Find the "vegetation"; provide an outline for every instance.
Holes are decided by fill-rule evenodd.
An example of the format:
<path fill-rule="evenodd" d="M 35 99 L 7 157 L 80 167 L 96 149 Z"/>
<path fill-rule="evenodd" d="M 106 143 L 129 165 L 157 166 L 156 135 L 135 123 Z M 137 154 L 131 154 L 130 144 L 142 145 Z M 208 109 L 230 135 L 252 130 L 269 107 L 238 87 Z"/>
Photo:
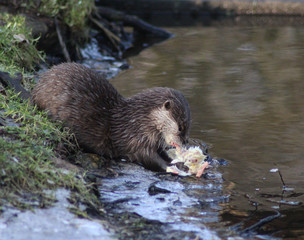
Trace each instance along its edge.
<path fill-rule="evenodd" d="M 0 103 L 1 115 L 9 124 L 0 128 L 0 144 L 2 151 L 0 157 L 0 199 L 6 199 L 15 205 L 24 207 L 24 202 L 19 198 L 26 193 L 30 193 L 30 198 L 40 198 L 42 207 L 52 198 L 42 190 L 49 189 L 54 189 L 58 187 L 64 187 L 77 191 L 79 199 L 92 201 L 93 196 L 89 196 L 90 187 L 84 180 L 83 176 L 79 175 L 76 171 L 69 171 L 62 169 L 58 169 L 54 164 L 52 160 L 59 156 L 66 148 L 74 147 L 70 140 L 71 134 L 65 129 L 62 130 L 59 124 L 51 122 L 48 118 L 46 113 L 38 111 L 35 106 L 27 102 L 21 102 L 17 95 L 10 91 L 6 91 L 6 96 L 0 93 Z"/>
<path fill-rule="evenodd" d="M 93 10 L 95 5 L 95 0 L 51 0 L 53 1 L 47 0 L 36 1 L 34 0 L 17 0 L 18 5 L 27 9 L 35 12 L 39 14 L 51 17 L 56 17 L 61 20 L 70 27 L 75 29 L 82 30 L 86 25 L 88 18 Z"/>
<path fill-rule="evenodd" d="M 23 73 L 27 70 L 33 70 L 36 64 L 40 61 L 44 59 L 44 54 L 36 49 L 36 44 L 38 39 L 33 39 L 30 29 L 26 26 L 24 17 L 19 15 L 13 16 L 9 14 L 5 13 L 0 15 L 0 22 L 3 22 L 5 25 L 1 26 L 0 37 L 0 71 L 8 72 L 12 74 L 17 72 L 21 72 Z"/>
<path fill-rule="evenodd" d="M 3 89 L 0 84 L 0 194 L 0 208 L 5 202 L 21 208 L 27 208 L 37 204 L 42 207 L 50 204 L 54 201 L 52 191 L 45 190 L 53 190 L 59 187 L 63 187 L 72 190 L 71 201 L 77 206 L 77 202 L 83 202 L 95 206 L 98 202 L 96 196 L 91 193 L 92 188 L 92 184 L 85 181 L 86 174 L 75 170 L 68 170 L 56 167 L 53 160 L 63 158 L 67 148 L 77 149 L 75 142 L 71 141 L 74 137 L 58 123 L 51 122 L 45 112 L 39 111 L 28 101 L 22 102 L 18 95 L 7 89 Z M 0 71 L 8 72 L 12 75 L 20 71 L 29 81 L 36 65 L 44 59 L 44 53 L 35 49 L 38 39 L 34 39 L 31 35 L 31 31 L 26 25 L 24 17 L 18 15 L 14 16 L 7 14 L 2 14 L 0 17 Z M 34 84 L 32 80 L 26 83 L 30 90 Z M 78 212 L 74 208 L 73 212 Z M 75 20 L 70 19 L 71 23 Z"/>

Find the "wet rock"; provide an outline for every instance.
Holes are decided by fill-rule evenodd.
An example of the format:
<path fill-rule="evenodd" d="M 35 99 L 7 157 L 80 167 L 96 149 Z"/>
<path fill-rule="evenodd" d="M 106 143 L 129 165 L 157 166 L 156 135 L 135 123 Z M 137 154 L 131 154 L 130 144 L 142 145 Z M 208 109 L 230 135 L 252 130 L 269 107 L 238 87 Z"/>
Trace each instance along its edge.
<path fill-rule="evenodd" d="M 166 189 L 162 188 L 156 186 L 157 183 L 152 183 L 154 184 L 151 184 L 148 190 L 149 195 L 153 196 L 154 195 L 167 193 L 171 193 L 172 192 Z"/>

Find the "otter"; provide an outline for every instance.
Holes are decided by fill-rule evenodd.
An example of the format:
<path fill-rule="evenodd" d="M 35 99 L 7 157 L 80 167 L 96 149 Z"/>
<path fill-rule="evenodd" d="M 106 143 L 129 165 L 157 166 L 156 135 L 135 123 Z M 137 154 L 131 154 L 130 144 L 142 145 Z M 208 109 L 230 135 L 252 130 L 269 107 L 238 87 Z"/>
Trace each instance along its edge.
<path fill-rule="evenodd" d="M 110 159 L 124 157 L 142 164 L 146 168 L 157 171 L 165 171 L 171 160 L 164 151 L 168 147 L 180 147 L 187 142 L 190 126 L 190 108 L 185 98 L 181 92 L 170 88 L 158 87 L 145 90 L 131 97 L 123 97 L 103 75 L 77 63 L 63 63 L 53 67 L 41 75 L 39 80 L 32 92 L 32 100 L 39 108 L 47 111 L 52 118 L 60 120 L 75 133 L 77 141 L 86 151 L 93 152 Z"/>

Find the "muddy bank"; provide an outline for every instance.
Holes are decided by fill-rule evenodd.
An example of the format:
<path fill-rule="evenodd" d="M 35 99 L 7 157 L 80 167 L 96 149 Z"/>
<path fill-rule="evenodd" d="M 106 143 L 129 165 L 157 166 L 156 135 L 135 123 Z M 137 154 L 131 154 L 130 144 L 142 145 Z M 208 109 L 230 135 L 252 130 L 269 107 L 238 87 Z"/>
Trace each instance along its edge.
<path fill-rule="evenodd" d="M 51 239 L 86 239 L 109 239 L 113 237 L 102 227 L 108 223 L 97 221 L 95 215 L 102 215 L 102 204 L 98 202 L 94 188 L 94 175 L 83 169 L 77 161 L 81 154 L 72 134 L 64 129 L 60 123 L 55 123 L 48 118 L 46 113 L 38 111 L 29 101 L 29 93 L 36 81 L 38 71 L 43 71 L 56 63 L 66 61 L 77 61 L 103 72 L 110 78 L 116 75 L 120 71 L 129 67 L 122 55 L 129 49 L 134 54 L 154 43 L 139 39 L 150 39 L 149 28 L 153 31 L 153 35 L 158 31 L 165 33 L 166 38 L 170 36 L 168 32 L 152 26 L 137 18 L 114 11 L 119 15 L 117 22 L 111 20 L 111 16 L 103 18 L 105 14 L 112 11 L 108 10 L 100 17 L 97 12 L 90 20 L 90 24 L 80 30 L 77 25 L 70 26 L 63 17 L 66 12 L 53 16 L 40 12 L 35 12 L 26 5 L 31 1 L 16 1 L 12 2 L 4 1 L 0 3 L 0 15 L 1 35 L 6 37 L 0 39 L 0 53 L 2 57 L 0 61 L 0 163 L 0 213 L 1 217 L 0 230 L 0 236 L 6 239 L 45 239 L 47 235 Z M 131 30 L 126 30 L 122 24 L 125 20 L 128 26 L 135 25 Z M 63 195 L 57 193 L 56 188 L 67 188 Z M 98 164 L 94 166 L 96 170 L 101 160 L 95 155 Z M 163 36 L 158 36 L 157 41 L 164 40 Z M 90 1 L 81 1 L 81 4 L 94 2 Z M 34 58 L 30 58 L 29 52 L 34 54 Z M 44 3 L 39 3 L 37 7 L 42 7 Z M 16 96 L 21 90 L 22 96 Z M 88 162 L 93 159 L 88 158 L 84 161 Z M 88 219 L 81 219 L 75 215 L 83 217 Z"/>

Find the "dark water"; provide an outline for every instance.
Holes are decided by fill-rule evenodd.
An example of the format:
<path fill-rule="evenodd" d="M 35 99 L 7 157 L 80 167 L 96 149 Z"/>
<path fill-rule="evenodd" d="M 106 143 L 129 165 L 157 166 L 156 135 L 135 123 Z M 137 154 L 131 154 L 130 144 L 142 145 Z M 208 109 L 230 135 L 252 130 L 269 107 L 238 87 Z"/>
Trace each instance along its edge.
<path fill-rule="evenodd" d="M 304 239 L 304 209 L 302 205 L 304 198 L 304 151 L 303 147 L 304 137 L 304 28 L 284 27 L 190 27 L 167 29 L 177 36 L 144 51 L 139 55 L 128 60 L 132 68 L 123 72 L 111 81 L 124 96 L 132 95 L 143 89 L 156 86 L 167 86 L 181 90 L 189 101 L 192 113 L 192 124 L 191 137 L 202 140 L 211 146 L 210 153 L 214 156 L 227 159 L 230 165 L 221 167 L 219 171 L 223 174 L 225 190 L 231 194 L 228 207 L 219 209 L 216 222 L 221 222 L 226 226 L 242 223 L 249 226 L 270 215 L 275 215 L 277 210 L 282 216 L 257 229 L 258 233 L 265 234 L 274 237 Z"/>

